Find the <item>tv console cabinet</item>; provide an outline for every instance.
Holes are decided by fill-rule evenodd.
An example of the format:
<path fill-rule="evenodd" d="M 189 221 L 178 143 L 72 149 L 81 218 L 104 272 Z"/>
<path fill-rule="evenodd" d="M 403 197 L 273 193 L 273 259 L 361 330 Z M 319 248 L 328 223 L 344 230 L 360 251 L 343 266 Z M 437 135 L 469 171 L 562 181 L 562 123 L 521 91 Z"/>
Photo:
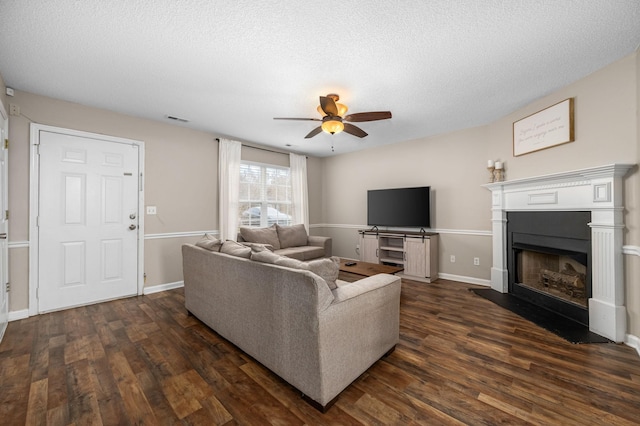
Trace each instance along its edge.
<path fill-rule="evenodd" d="M 427 282 L 432 282 L 438 279 L 438 233 L 421 232 L 379 231 L 371 230 L 359 230 L 360 261 L 403 267 L 403 272 L 395 274 L 409 279 Z"/>

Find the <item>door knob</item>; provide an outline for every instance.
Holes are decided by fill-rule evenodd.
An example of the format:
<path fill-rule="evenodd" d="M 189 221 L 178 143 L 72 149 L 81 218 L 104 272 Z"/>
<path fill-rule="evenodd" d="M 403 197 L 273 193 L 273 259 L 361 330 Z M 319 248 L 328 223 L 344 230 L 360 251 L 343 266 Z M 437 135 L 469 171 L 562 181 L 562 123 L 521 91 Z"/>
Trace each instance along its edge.
<path fill-rule="evenodd" d="M 130 230 L 134 230 L 136 229 L 136 225 L 135 224 L 131 224 L 129 227 Z"/>

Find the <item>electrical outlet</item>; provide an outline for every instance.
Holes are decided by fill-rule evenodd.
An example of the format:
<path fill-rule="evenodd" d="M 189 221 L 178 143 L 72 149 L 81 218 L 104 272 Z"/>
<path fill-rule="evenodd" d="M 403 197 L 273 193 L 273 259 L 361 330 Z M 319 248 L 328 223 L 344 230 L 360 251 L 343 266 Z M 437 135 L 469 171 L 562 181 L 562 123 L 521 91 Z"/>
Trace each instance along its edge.
<path fill-rule="evenodd" d="M 9 106 L 10 112 L 9 110 L 10 115 L 15 116 L 20 116 L 20 106 L 16 104 L 10 103 Z"/>
<path fill-rule="evenodd" d="M 147 206 L 146 209 L 146 214 L 149 215 L 155 215 L 157 214 L 157 210 L 156 206 Z"/>
<path fill-rule="evenodd" d="M 455 263 L 456 262 L 456 258 L 455 255 L 451 255 L 450 257 L 450 261 L 451 263 Z"/>
<path fill-rule="evenodd" d="M 473 262 L 473 263 L 475 266 L 479 266 L 480 264 L 480 259 L 478 257 L 474 257 Z"/>

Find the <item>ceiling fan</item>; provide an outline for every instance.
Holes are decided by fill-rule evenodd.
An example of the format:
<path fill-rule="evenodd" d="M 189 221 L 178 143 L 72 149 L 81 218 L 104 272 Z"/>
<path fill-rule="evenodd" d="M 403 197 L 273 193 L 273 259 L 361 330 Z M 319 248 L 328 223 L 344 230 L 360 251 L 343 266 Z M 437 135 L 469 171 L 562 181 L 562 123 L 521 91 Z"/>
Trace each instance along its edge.
<path fill-rule="evenodd" d="M 338 133 L 342 131 L 361 138 L 367 136 L 367 133 L 349 122 L 361 122 L 381 120 L 393 118 L 390 111 L 380 111 L 359 113 L 344 115 L 348 109 L 344 104 L 336 103 L 339 99 L 339 95 L 335 94 L 329 94 L 326 96 L 319 96 L 320 104 L 317 108 L 318 112 L 324 117 L 322 119 L 314 118 L 273 118 L 276 120 L 287 120 L 318 121 L 323 123 L 307 134 L 304 138 L 311 138 L 323 131 L 332 134 Z"/>

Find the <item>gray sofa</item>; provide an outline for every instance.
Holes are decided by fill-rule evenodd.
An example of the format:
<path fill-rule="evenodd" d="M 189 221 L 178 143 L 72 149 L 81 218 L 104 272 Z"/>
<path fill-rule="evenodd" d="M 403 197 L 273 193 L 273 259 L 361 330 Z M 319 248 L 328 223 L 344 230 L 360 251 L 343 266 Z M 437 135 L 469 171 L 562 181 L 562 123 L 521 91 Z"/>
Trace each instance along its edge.
<path fill-rule="evenodd" d="M 238 242 L 244 242 L 269 245 L 271 250 L 280 255 L 304 261 L 325 257 L 330 257 L 332 254 L 332 239 L 328 237 L 308 235 L 304 225 L 283 226 L 276 224 L 266 228 L 261 228 L 241 227 L 237 239 Z"/>
<path fill-rule="evenodd" d="M 184 278 L 185 304 L 188 311 L 225 338 L 303 393 L 308 401 L 323 411 L 329 407 L 338 394 L 379 359 L 393 349 L 399 340 L 399 320 L 400 278 L 392 275 L 381 274 L 350 283 L 337 280 L 331 290 L 326 279 L 309 270 L 277 265 L 290 265 L 298 260 L 283 258 L 265 250 L 263 255 L 287 260 L 283 262 L 267 263 L 186 244 L 182 246 Z M 319 259 L 302 268 L 309 268 L 313 263 L 328 264 L 336 259 Z"/>

